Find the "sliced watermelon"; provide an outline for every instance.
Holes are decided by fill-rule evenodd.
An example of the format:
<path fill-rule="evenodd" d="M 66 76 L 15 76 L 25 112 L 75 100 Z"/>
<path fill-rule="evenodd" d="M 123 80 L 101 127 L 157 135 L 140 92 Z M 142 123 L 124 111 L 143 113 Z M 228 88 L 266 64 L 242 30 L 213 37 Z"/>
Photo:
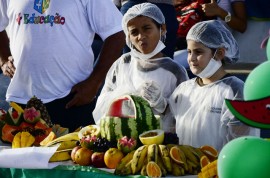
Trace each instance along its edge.
<path fill-rule="evenodd" d="M 19 126 L 22 122 L 24 119 L 23 120 L 23 115 L 24 114 L 20 113 L 11 107 L 10 109 L 9 107 L 9 109 L 6 116 L 5 121 L 7 123 L 10 125 Z"/>
<path fill-rule="evenodd" d="M 226 104 L 229 109 L 235 116 L 236 117 L 243 122 L 251 126 L 259 128 L 264 128 L 269 129 L 270 127 L 270 97 L 266 97 L 266 98 L 255 100 L 243 101 L 237 100 L 233 100 L 225 99 Z"/>

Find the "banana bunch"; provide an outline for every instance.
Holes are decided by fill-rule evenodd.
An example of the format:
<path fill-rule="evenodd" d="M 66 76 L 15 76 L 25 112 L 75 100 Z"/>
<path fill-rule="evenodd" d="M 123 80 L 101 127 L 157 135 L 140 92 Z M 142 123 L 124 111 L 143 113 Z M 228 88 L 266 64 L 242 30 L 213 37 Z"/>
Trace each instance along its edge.
<path fill-rule="evenodd" d="M 50 159 L 49 161 L 52 162 L 64 161 L 72 159 L 71 158 L 71 152 L 73 148 L 77 146 L 77 142 L 79 141 L 78 132 L 73 132 L 54 139 L 46 144 L 45 147 L 49 147 L 58 146 L 57 150 Z"/>
<path fill-rule="evenodd" d="M 35 141 L 35 137 L 30 134 L 29 132 L 23 131 L 24 132 L 19 132 L 15 135 L 13 140 L 12 143 L 12 148 L 16 148 L 31 147 Z"/>
<path fill-rule="evenodd" d="M 203 156 L 207 156 L 200 148 L 196 148 L 188 145 L 177 145 L 173 144 L 163 145 L 151 144 L 153 145 L 145 145 L 141 146 L 136 150 L 135 150 L 124 157 L 116 168 L 114 174 L 124 176 L 134 174 L 139 174 L 143 176 L 148 176 L 147 169 L 147 164 L 150 162 L 155 162 L 160 169 L 162 176 L 170 175 L 179 176 L 183 176 L 189 174 L 198 175 L 201 171 L 201 165 L 200 160 Z"/>

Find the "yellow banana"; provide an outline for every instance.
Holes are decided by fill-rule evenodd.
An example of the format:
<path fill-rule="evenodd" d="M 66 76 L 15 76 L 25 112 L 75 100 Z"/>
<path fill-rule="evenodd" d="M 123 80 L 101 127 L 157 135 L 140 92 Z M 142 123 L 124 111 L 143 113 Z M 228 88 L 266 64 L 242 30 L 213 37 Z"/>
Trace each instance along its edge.
<path fill-rule="evenodd" d="M 50 146 L 60 142 L 68 141 L 73 140 L 79 141 L 78 132 L 72 132 L 57 138 L 48 143 L 46 146 Z"/>
<path fill-rule="evenodd" d="M 193 174 L 194 175 L 199 173 L 201 168 L 200 164 L 198 165 L 194 163 L 188 159 L 187 162 L 188 168 L 188 172 L 189 174 Z"/>
<path fill-rule="evenodd" d="M 166 145 L 158 145 L 159 147 L 159 152 L 161 156 L 162 160 L 167 171 L 170 172 L 172 171 L 171 159 L 170 157 L 168 147 L 167 149 Z"/>
<path fill-rule="evenodd" d="M 129 153 L 123 158 L 122 158 L 120 162 L 117 166 L 114 173 L 116 175 L 129 175 L 127 174 L 128 172 L 132 173 L 131 168 L 131 162 L 133 158 L 133 156 L 135 152 L 135 150 L 134 150 Z"/>
<path fill-rule="evenodd" d="M 184 176 L 185 174 L 184 168 L 181 167 L 181 166 L 174 162 L 172 162 L 172 175 L 177 176 Z"/>
<path fill-rule="evenodd" d="M 192 148 L 194 152 L 193 152 L 198 159 L 200 160 L 201 158 L 202 157 L 206 155 L 200 150 L 202 149 L 198 148 L 192 147 Z"/>
<path fill-rule="evenodd" d="M 125 176 L 133 174 L 132 173 L 131 164 L 132 160 L 130 160 L 127 164 L 122 167 L 122 169 L 118 169 L 117 171 L 115 170 L 114 174 L 116 175 Z"/>
<path fill-rule="evenodd" d="M 158 148 L 157 144 L 153 144 L 148 146 L 147 157 L 147 162 L 148 162 L 152 161 L 157 162 L 158 154 Z"/>
<path fill-rule="evenodd" d="M 10 106 L 15 109 L 18 113 L 24 113 L 24 111 L 21 106 L 20 107 L 17 103 L 13 102 L 10 102 Z"/>
<path fill-rule="evenodd" d="M 141 168 L 140 174 L 143 176 L 147 176 L 146 165 L 142 165 L 144 166 Z"/>
<path fill-rule="evenodd" d="M 21 146 L 21 132 L 18 132 L 14 137 L 12 143 L 12 148 L 20 148 Z"/>
<path fill-rule="evenodd" d="M 133 160 L 132 158 L 131 165 L 132 173 L 134 174 L 138 172 L 142 167 L 144 163 L 145 157 L 146 159 L 148 149 L 148 145 L 144 145 L 140 146 L 137 150 L 136 149 L 134 154 L 133 156 Z"/>
<path fill-rule="evenodd" d="M 187 160 L 189 160 L 195 164 L 198 165 L 200 165 L 200 161 L 196 156 L 194 153 L 194 152 L 190 146 L 188 145 L 179 145 L 178 147 L 183 151 L 185 155 Z"/>
<path fill-rule="evenodd" d="M 162 159 L 160 155 L 158 155 L 157 162 L 157 163 L 161 170 L 162 174 L 163 177 L 164 175 L 164 178 L 167 174 L 167 171 L 163 163 Z"/>
<path fill-rule="evenodd" d="M 77 146 L 77 141 L 75 140 L 68 140 L 70 141 L 66 141 L 60 142 L 60 145 L 57 149 L 57 151 L 65 150 L 68 149 L 72 149 Z"/>
<path fill-rule="evenodd" d="M 49 160 L 49 162 L 57 162 L 71 160 L 71 153 L 72 149 L 67 150 L 57 151 L 56 151 Z"/>

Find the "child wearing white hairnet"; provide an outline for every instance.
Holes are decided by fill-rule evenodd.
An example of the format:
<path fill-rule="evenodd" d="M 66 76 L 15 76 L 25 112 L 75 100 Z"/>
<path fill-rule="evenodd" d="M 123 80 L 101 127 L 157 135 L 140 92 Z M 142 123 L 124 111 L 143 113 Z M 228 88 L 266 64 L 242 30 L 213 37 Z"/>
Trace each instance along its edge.
<path fill-rule="evenodd" d="M 93 115 L 96 123 L 98 124 L 101 117 L 106 114 L 111 103 L 117 97 L 127 94 L 139 95 L 146 99 L 153 109 L 154 113 L 160 115 L 163 120 L 163 129 L 166 131 L 170 131 L 171 127 L 175 127 L 174 123 L 165 119 L 164 114 L 169 115 L 169 110 L 165 111 L 167 104 L 166 100 L 180 83 L 187 80 L 188 78 L 185 68 L 179 66 L 170 58 L 165 56 L 161 51 L 165 46 L 162 41 L 165 39 L 166 31 L 165 19 L 160 9 L 156 5 L 149 3 L 143 3 L 134 6 L 127 11 L 122 20 L 122 26 L 126 36 L 126 42 L 132 51 L 122 55 L 111 67 L 107 74 L 105 82 L 100 95 L 97 100 L 97 103 Z"/>
<path fill-rule="evenodd" d="M 254 135 L 259 136 L 259 130 L 248 126 L 236 119 L 230 112 L 226 106 L 225 102 L 225 98 L 232 99 L 243 99 L 243 91 L 244 83 L 236 77 L 226 73 L 222 64 L 227 62 L 232 63 L 236 62 L 239 58 L 239 49 L 237 43 L 231 33 L 220 21 L 211 20 L 197 23 L 189 31 L 186 38 L 188 46 L 188 62 L 191 71 L 196 77 L 180 84 L 174 91 L 169 100 L 169 104 L 176 120 L 176 132 L 179 138 L 179 144 L 185 144 L 197 147 L 204 145 L 210 145 L 220 151 L 225 144 L 236 137 L 247 135 Z"/>

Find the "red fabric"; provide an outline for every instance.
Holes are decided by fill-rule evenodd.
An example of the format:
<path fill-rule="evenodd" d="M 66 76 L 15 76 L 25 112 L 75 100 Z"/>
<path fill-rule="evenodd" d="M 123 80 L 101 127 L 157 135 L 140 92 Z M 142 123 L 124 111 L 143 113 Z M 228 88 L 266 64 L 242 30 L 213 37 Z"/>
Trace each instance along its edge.
<path fill-rule="evenodd" d="M 180 5 L 179 4 L 176 8 L 177 19 L 179 23 L 177 34 L 178 37 L 185 37 L 192 26 L 198 22 L 199 22 L 205 19 L 204 14 L 202 10 L 201 4 L 207 3 L 206 2 L 206 0 L 199 0 L 195 1 L 191 0 L 188 4 Z"/>

